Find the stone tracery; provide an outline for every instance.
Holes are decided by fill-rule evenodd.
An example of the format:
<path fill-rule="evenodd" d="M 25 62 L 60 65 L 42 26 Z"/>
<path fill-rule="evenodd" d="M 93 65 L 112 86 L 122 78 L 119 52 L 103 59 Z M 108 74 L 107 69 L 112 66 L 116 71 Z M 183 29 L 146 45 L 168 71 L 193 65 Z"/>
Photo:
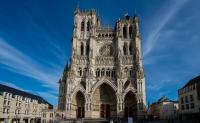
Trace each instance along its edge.
<path fill-rule="evenodd" d="M 99 52 L 101 56 L 109 56 L 113 55 L 113 47 L 110 45 L 106 45 L 108 44 L 104 45 L 104 46 L 100 48 Z"/>

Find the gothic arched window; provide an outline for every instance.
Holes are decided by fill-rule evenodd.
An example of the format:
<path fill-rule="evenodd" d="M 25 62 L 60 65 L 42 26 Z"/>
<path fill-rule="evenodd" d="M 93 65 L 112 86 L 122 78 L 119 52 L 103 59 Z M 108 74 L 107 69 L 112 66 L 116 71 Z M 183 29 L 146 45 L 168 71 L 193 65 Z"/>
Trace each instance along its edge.
<path fill-rule="evenodd" d="M 81 23 L 81 31 L 84 31 L 85 26 L 85 22 L 83 20 Z"/>
<path fill-rule="evenodd" d="M 86 55 L 89 55 L 89 48 L 90 50 L 89 44 L 87 44 L 86 49 Z"/>
<path fill-rule="evenodd" d="M 130 26 L 129 29 L 129 36 L 131 39 L 132 35 L 132 26 Z"/>
<path fill-rule="evenodd" d="M 129 76 L 132 76 L 133 74 L 133 69 L 131 67 L 129 71 Z"/>
<path fill-rule="evenodd" d="M 82 68 L 79 68 L 79 76 L 82 76 Z"/>
<path fill-rule="evenodd" d="M 115 69 L 113 69 L 111 75 L 112 78 L 116 77 L 115 76 Z"/>
<path fill-rule="evenodd" d="M 87 31 L 90 31 L 90 21 L 88 21 L 87 24 Z"/>
<path fill-rule="evenodd" d="M 124 43 L 123 49 L 124 55 L 127 55 L 127 43 Z"/>
<path fill-rule="evenodd" d="M 84 74 L 88 73 L 87 72 L 87 68 L 84 68 Z"/>
<path fill-rule="evenodd" d="M 110 77 L 110 69 L 107 69 L 106 72 L 106 76 L 109 77 Z"/>
<path fill-rule="evenodd" d="M 83 81 L 80 82 L 80 83 L 84 88 L 85 90 L 86 88 L 86 83 Z"/>
<path fill-rule="evenodd" d="M 81 48 L 80 46 L 81 54 L 82 55 L 84 55 L 84 45 L 85 44 L 81 43 Z"/>
<path fill-rule="evenodd" d="M 105 36 L 107 39 L 108 35 L 108 34 L 106 34 Z"/>
<path fill-rule="evenodd" d="M 123 28 L 123 37 L 126 38 L 127 38 L 127 27 L 125 25 Z"/>
<path fill-rule="evenodd" d="M 129 46 L 129 53 L 132 55 L 133 54 L 132 45 L 131 43 Z"/>
<path fill-rule="evenodd" d="M 96 71 L 96 77 L 100 77 L 100 70 L 98 68 Z"/>
<path fill-rule="evenodd" d="M 105 75 L 105 71 L 104 67 L 101 71 L 101 76 L 104 76 Z"/>

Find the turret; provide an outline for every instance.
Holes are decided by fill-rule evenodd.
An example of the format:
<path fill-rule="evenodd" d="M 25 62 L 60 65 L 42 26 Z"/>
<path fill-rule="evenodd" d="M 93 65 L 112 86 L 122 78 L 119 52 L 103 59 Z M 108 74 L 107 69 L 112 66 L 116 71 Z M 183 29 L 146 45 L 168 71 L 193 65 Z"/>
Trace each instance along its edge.
<path fill-rule="evenodd" d="M 139 29 L 139 20 L 138 16 L 135 15 L 133 19 L 134 25 L 134 35 L 136 36 L 140 36 Z"/>

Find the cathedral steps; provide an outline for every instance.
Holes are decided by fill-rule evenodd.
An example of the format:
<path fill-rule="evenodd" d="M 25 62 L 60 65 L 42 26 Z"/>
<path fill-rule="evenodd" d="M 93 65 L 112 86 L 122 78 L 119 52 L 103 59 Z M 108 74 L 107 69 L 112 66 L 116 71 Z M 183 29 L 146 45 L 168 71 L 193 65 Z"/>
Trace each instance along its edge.
<path fill-rule="evenodd" d="M 99 118 L 91 119 L 87 119 L 83 118 L 85 119 L 70 120 L 65 121 L 61 121 L 58 123 L 110 123 L 110 121 L 104 118 Z"/>

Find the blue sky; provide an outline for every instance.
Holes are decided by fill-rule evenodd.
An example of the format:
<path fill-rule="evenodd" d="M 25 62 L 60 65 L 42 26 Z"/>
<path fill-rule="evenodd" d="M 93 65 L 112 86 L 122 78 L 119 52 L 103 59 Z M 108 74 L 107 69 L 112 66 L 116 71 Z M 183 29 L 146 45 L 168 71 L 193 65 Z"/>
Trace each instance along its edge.
<path fill-rule="evenodd" d="M 79 3 L 81 9 L 90 9 L 95 8 L 99 12 L 102 24 L 114 26 L 116 20 L 128 12 L 131 17 L 136 12 L 140 20 L 140 30 L 142 38 L 142 44 L 143 60 L 146 78 L 147 101 L 152 102 L 163 96 L 167 96 L 171 99 L 177 99 L 177 89 L 183 86 L 190 79 L 200 74 L 200 23 L 199 25 L 200 16 L 199 12 L 200 1 L 196 0 L 117 0 L 79 0 L 79 2 L 75 0 L 1 0 L 0 3 L 0 83 L 6 84 L 13 87 L 17 88 L 36 94 L 40 95 L 55 105 L 57 105 L 58 85 L 58 81 L 62 73 L 64 67 L 70 56 L 73 22 L 73 16 L 77 3 Z"/>

